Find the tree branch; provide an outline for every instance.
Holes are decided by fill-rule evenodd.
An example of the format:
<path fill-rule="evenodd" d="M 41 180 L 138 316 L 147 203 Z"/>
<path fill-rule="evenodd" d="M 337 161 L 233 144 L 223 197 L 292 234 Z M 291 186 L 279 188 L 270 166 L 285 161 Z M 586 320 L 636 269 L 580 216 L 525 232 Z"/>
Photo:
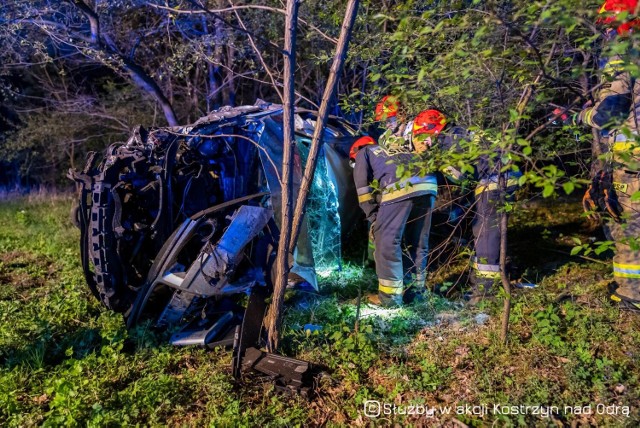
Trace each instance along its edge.
<path fill-rule="evenodd" d="M 206 9 L 206 11 L 200 10 L 196 11 L 192 10 L 186 10 L 176 9 L 171 7 L 153 4 L 147 1 L 147 5 L 153 8 L 166 10 L 176 14 L 185 14 L 189 15 L 206 13 L 206 12 L 219 14 L 231 12 L 237 13 L 238 10 L 249 9 L 269 11 L 286 15 L 286 11 L 278 8 L 262 5 L 233 5 L 229 8 L 215 9 Z M 299 22 L 307 26 L 322 37 L 327 40 L 337 45 L 338 40 L 328 35 L 322 31 L 316 26 L 301 18 L 297 18 Z"/>
<path fill-rule="evenodd" d="M 280 99 L 283 103 L 283 94 L 279 89 L 275 79 L 272 73 L 266 63 L 260 51 L 257 47 L 255 43 L 251 34 L 247 30 L 247 36 L 254 52 L 258 56 L 259 60 L 270 79 L 272 83 L 273 88 L 277 93 Z M 246 27 L 237 10 L 234 10 L 236 17 L 242 28 L 246 31 Z M 233 6 L 232 0 L 229 0 L 229 3 Z"/>
<path fill-rule="evenodd" d="M 170 102 L 154 79 L 140 66 L 136 62 L 122 54 L 120 52 L 114 42 L 100 33 L 99 17 L 83 0 L 65 0 L 75 6 L 89 20 L 91 31 L 91 41 L 94 49 L 113 56 L 120 61 L 121 65 L 128 73 L 136 85 L 152 96 L 160 105 L 167 121 L 170 126 L 178 126 L 178 121 L 175 112 Z"/>

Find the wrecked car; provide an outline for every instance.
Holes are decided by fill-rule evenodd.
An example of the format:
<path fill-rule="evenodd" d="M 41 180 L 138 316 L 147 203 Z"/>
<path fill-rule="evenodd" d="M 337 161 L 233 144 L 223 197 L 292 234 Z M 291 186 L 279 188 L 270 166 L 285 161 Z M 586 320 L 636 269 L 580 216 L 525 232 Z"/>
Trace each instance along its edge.
<path fill-rule="evenodd" d="M 280 105 L 259 102 L 253 106 L 226 107 L 211 113 L 191 125 L 179 127 L 136 128 L 127 141 L 113 144 L 102 155 L 90 153 L 82 170 L 71 170 L 68 176 L 78 184 L 79 198 L 72 216 L 81 231 L 80 242 L 82 265 L 86 281 L 93 294 L 109 309 L 123 313 L 130 328 L 144 321 L 173 333 L 170 340 L 173 345 L 234 346 L 234 374 L 248 364 L 254 367 L 281 367 L 260 362 L 261 358 L 285 358 L 261 353 L 263 319 L 266 312 L 266 300 L 272 293 L 274 260 L 277 249 L 281 197 L 280 180 L 283 150 L 282 109 Z M 317 289 L 316 272 L 339 270 L 341 265 L 341 237 L 363 218 L 358 205 L 348 154 L 357 133 L 351 125 L 335 117 L 330 117 L 324 131 L 320 158 L 313 181 L 307 212 L 293 257 L 290 282 Z M 294 194 L 300 185 L 303 167 L 317 119 L 317 112 L 295 109 Z M 286 373 L 279 374 L 300 387 L 306 363 L 292 360 L 282 363 Z"/>
<path fill-rule="evenodd" d="M 81 232 L 81 258 L 86 281 L 94 295 L 108 308 L 124 314 L 129 328 L 149 319 L 158 327 L 175 329 L 171 342 L 177 345 L 212 345 L 231 344 L 236 328 L 246 319 L 245 310 L 270 294 L 278 233 L 277 225 L 280 211 L 280 171 L 282 160 L 282 107 L 259 102 L 255 105 L 220 109 L 185 127 L 136 128 L 126 142 L 112 144 L 102 156 L 91 152 L 82 171 L 70 171 L 69 176 L 79 184 L 79 198 L 73 217 Z M 291 280 L 317 289 L 316 269 L 339 269 L 341 225 L 353 224 L 360 214 L 348 162 L 348 151 L 355 137 L 355 130 L 344 121 L 331 117 L 324 131 L 322 154 L 312 189 L 308 215 L 294 254 Z M 294 191 L 301 181 L 302 168 L 317 118 L 316 112 L 298 109 L 295 116 L 297 150 L 295 154 Z M 251 309 L 262 323 L 263 303 Z M 262 297 L 247 301 L 246 296 L 258 295 Z"/>

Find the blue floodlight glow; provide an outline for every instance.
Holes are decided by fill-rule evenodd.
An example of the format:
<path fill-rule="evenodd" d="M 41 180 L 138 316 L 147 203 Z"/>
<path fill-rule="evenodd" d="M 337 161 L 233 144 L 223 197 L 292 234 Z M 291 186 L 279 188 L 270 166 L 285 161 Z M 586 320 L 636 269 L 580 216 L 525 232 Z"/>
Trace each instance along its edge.
<path fill-rule="evenodd" d="M 322 149 L 321 148 L 320 158 L 317 165 L 309 196 L 307 213 L 309 230 L 316 272 L 322 277 L 327 276 L 341 268 L 341 225 L 338 210 L 338 195 L 334 184 L 330 178 Z M 308 154 L 308 147 L 299 143 L 298 147 L 302 158 L 306 161 Z"/>

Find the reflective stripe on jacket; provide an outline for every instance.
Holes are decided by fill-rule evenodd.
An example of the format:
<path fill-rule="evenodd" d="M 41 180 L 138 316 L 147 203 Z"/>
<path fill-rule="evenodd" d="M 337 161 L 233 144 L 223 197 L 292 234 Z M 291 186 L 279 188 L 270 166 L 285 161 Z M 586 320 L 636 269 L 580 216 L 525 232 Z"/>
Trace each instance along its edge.
<path fill-rule="evenodd" d="M 488 177 L 483 178 L 479 181 L 477 186 L 475 190 L 475 195 L 478 195 L 486 191 L 495 191 L 499 190 L 499 174 L 495 174 Z M 506 189 L 507 193 L 511 193 L 515 192 L 517 188 L 519 183 L 519 178 L 523 175 L 519 172 L 516 173 L 512 172 L 510 173 L 506 173 Z"/>
<path fill-rule="evenodd" d="M 579 120 L 586 125 L 602 130 L 619 128 L 623 126 L 632 131 L 637 130 L 637 116 L 640 112 L 640 85 L 624 67 L 624 63 L 620 55 L 603 60 L 600 67 L 601 75 L 601 87 L 598 92 L 595 104 L 581 111 L 579 115 Z"/>
<path fill-rule="evenodd" d="M 354 169 L 354 180 L 357 190 L 359 203 L 365 214 L 370 221 L 375 220 L 377 206 L 395 202 L 423 195 L 437 195 L 437 182 L 435 176 L 429 175 L 422 177 L 416 175 L 406 179 L 397 176 L 397 165 L 408 165 L 416 160 L 412 154 L 406 153 L 388 154 L 380 145 L 369 145 L 362 148 L 357 154 Z M 373 181 L 377 182 L 378 194 L 374 193 Z"/>

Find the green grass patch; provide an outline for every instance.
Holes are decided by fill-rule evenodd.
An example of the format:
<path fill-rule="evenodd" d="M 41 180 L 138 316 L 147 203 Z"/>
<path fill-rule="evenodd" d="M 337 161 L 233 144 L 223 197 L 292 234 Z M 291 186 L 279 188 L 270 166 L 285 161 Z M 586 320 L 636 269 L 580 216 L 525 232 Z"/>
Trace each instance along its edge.
<path fill-rule="evenodd" d="M 373 400 L 402 406 L 450 407 L 447 414 L 381 416 L 376 423 L 425 426 L 455 418 L 468 425 L 555 426 L 562 424 L 597 424 L 603 426 L 637 426 L 640 421 L 640 324 L 638 315 L 623 313 L 607 304 L 606 286 L 611 276 L 607 253 L 591 260 L 570 256 L 573 235 L 587 243 L 590 235 L 575 203 L 531 204 L 513 215 L 510 236 L 513 262 L 524 280 L 540 284 L 535 290 L 515 290 L 509 339 L 505 346 L 499 339 L 501 300 L 476 309 L 464 308 L 461 302 L 432 295 L 426 302 L 391 311 L 376 311 L 363 303 L 357 321 L 357 300 L 376 290 L 376 276 L 370 266 L 349 265 L 342 271 L 321 279 L 322 295 L 292 295 L 287 304 L 282 352 L 323 366 L 328 374 L 320 381 L 319 396 L 312 400 L 279 395 L 269 383 L 250 378 L 237 384 L 231 377 L 229 352 L 173 347 L 145 324 L 127 332 L 121 317 L 100 307 L 85 285 L 79 261 L 78 233 L 68 219 L 70 199 L 50 200 L 4 202 L 0 207 L 0 421 L 3 426 L 145 426 L 166 425 L 197 426 L 250 426 L 365 425 L 373 421 L 363 414 L 364 401 Z M 494 413 L 493 404 L 508 406 L 557 406 L 561 412 L 547 416 Z M 591 413 L 565 412 L 565 405 L 577 410 L 591 408 Z M 320 330 L 303 330 L 306 324 L 321 325 Z M 621 414 L 622 406 L 630 406 L 630 415 Z"/>

